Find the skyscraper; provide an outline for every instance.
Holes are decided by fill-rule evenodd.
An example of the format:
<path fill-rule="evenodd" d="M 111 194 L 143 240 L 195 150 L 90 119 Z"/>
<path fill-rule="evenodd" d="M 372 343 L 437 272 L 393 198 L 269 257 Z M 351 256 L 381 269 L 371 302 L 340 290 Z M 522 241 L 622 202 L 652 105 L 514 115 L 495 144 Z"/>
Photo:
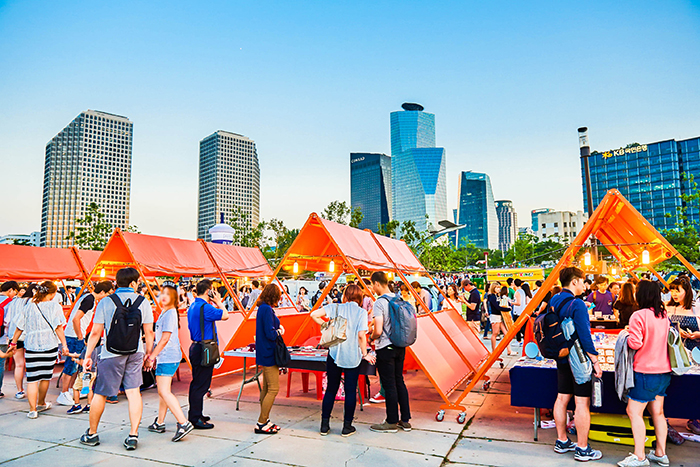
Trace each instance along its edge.
<path fill-rule="evenodd" d="M 391 157 L 384 154 L 366 153 L 350 153 L 351 190 L 351 207 L 360 209 L 364 216 L 359 228 L 364 229 L 369 229 L 376 232 L 379 224 L 385 224 L 391 220 L 392 202 Z"/>
<path fill-rule="evenodd" d="M 75 220 L 83 217 L 90 202 L 98 204 L 106 222 L 115 227 L 126 228 L 129 221 L 133 123 L 125 117 L 98 111 L 88 110 L 83 112 L 46 144 L 45 156 L 40 245 L 50 247 L 68 247 L 74 243 L 66 237 L 75 229 Z"/>
<path fill-rule="evenodd" d="M 220 130 L 200 141 L 198 218 L 197 237 L 210 241 L 209 228 L 218 223 L 222 212 L 227 222 L 237 208 L 246 218 L 246 228 L 250 229 L 257 225 L 260 219 L 260 172 L 258 158 L 254 141 L 244 136 Z"/>
<path fill-rule="evenodd" d="M 403 103 L 401 111 L 392 112 L 390 116 L 391 126 L 393 219 L 400 222 L 412 220 L 419 230 L 438 229 L 438 221 L 447 219 L 446 180 L 446 161 L 444 148 L 435 147 L 435 115 L 423 111 L 423 107 L 418 104 Z"/>
<path fill-rule="evenodd" d="M 518 229 L 517 214 L 513 206 L 512 200 L 499 200 L 495 202 L 499 231 L 498 236 L 499 250 L 506 252 L 511 247 L 517 238 L 518 234 Z"/>
<path fill-rule="evenodd" d="M 465 227 L 457 231 L 457 245 L 461 246 L 472 243 L 479 248 L 497 249 L 499 245 L 498 222 L 490 178 L 486 173 L 467 172 L 461 172 L 459 184 L 458 224 L 465 224 Z"/>

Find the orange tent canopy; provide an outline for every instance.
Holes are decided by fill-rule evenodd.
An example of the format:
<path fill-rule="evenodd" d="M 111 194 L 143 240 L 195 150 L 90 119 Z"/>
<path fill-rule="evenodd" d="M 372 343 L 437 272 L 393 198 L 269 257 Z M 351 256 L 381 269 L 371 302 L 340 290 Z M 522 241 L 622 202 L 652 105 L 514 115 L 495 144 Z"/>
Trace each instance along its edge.
<path fill-rule="evenodd" d="M 255 248 L 244 247 L 211 243 L 208 242 L 204 244 L 211 254 L 214 261 L 219 267 L 225 276 L 236 277 L 256 277 L 271 276 L 273 272 L 264 256 L 259 249 Z"/>
<path fill-rule="evenodd" d="M 83 269 L 90 270 L 100 252 L 86 250 L 36 247 L 30 246 L 1 244 L 0 249 L 0 280 L 12 280 L 23 281 L 45 279 L 55 280 L 60 279 L 86 279 L 86 274 Z M 79 261 L 76 257 L 76 251 L 79 256 Z"/>

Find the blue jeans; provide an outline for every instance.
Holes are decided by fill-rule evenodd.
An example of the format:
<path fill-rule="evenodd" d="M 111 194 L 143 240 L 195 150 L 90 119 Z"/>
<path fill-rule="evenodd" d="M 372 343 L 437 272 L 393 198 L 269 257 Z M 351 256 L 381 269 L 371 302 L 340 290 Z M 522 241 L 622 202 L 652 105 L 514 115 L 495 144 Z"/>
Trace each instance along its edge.
<path fill-rule="evenodd" d="M 6 360 L 5 358 L 0 358 L 0 394 L 2 391 L 2 383 L 3 383 Z M 0 345 L 0 349 L 4 354 L 7 350 L 8 346 L 3 344 L 4 345 Z"/>

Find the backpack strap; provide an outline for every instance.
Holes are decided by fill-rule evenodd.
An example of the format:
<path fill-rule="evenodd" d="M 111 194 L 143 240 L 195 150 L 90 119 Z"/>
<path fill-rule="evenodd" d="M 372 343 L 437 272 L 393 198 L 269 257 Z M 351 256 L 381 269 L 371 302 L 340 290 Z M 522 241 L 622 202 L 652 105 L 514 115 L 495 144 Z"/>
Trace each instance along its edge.
<path fill-rule="evenodd" d="M 109 295 L 109 297 L 117 308 L 123 306 L 123 305 L 120 299 L 116 293 L 112 293 L 114 294 Z"/>

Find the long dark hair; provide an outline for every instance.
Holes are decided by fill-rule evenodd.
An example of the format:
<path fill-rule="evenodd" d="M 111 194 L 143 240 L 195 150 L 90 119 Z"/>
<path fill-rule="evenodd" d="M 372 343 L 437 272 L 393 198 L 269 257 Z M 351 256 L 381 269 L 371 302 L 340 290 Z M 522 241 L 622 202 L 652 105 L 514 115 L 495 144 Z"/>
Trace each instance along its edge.
<path fill-rule="evenodd" d="M 622 285 L 620 298 L 618 300 L 621 304 L 629 306 L 636 307 L 637 303 L 635 299 L 635 289 L 633 284 L 629 282 L 626 282 Z"/>
<path fill-rule="evenodd" d="M 656 318 L 662 318 L 666 316 L 666 311 L 661 298 L 660 290 L 658 285 L 648 280 L 641 280 L 637 286 L 636 296 L 636 300 L 641 310 L 642 309 L 648 308 L 653 310 Z"/>
<path fill-rule="evenodd" d="M 682 304 L 678 303 L 672 297 L 667 305 L 676 307 L 679 306 L 684 309 L 688 310 L 692 309 L 693 303 L 693 291 L 689 281 L 684 278 L 675 278 L 669 285 L 669 290 L 679 290 L 682 288 L 685 292 L 685 296 Z"/>
<path fill-rule="evenodd" d="M 528 298 L 532 299 L 533 296 L 529 285 L 527 282 L 523 282 L 521 287 L 522 289 L 525 293 Z"/>
<path fill-rule="evenodd" d="M 449 299 L 449 290 L 452 289 L 454 293 L 454 297 L 452 297 L 456 299 L 459 297 L 459 293 L 457 288 L 455 284 L 450 284 L 447 286 L 446 293 Z"/>

